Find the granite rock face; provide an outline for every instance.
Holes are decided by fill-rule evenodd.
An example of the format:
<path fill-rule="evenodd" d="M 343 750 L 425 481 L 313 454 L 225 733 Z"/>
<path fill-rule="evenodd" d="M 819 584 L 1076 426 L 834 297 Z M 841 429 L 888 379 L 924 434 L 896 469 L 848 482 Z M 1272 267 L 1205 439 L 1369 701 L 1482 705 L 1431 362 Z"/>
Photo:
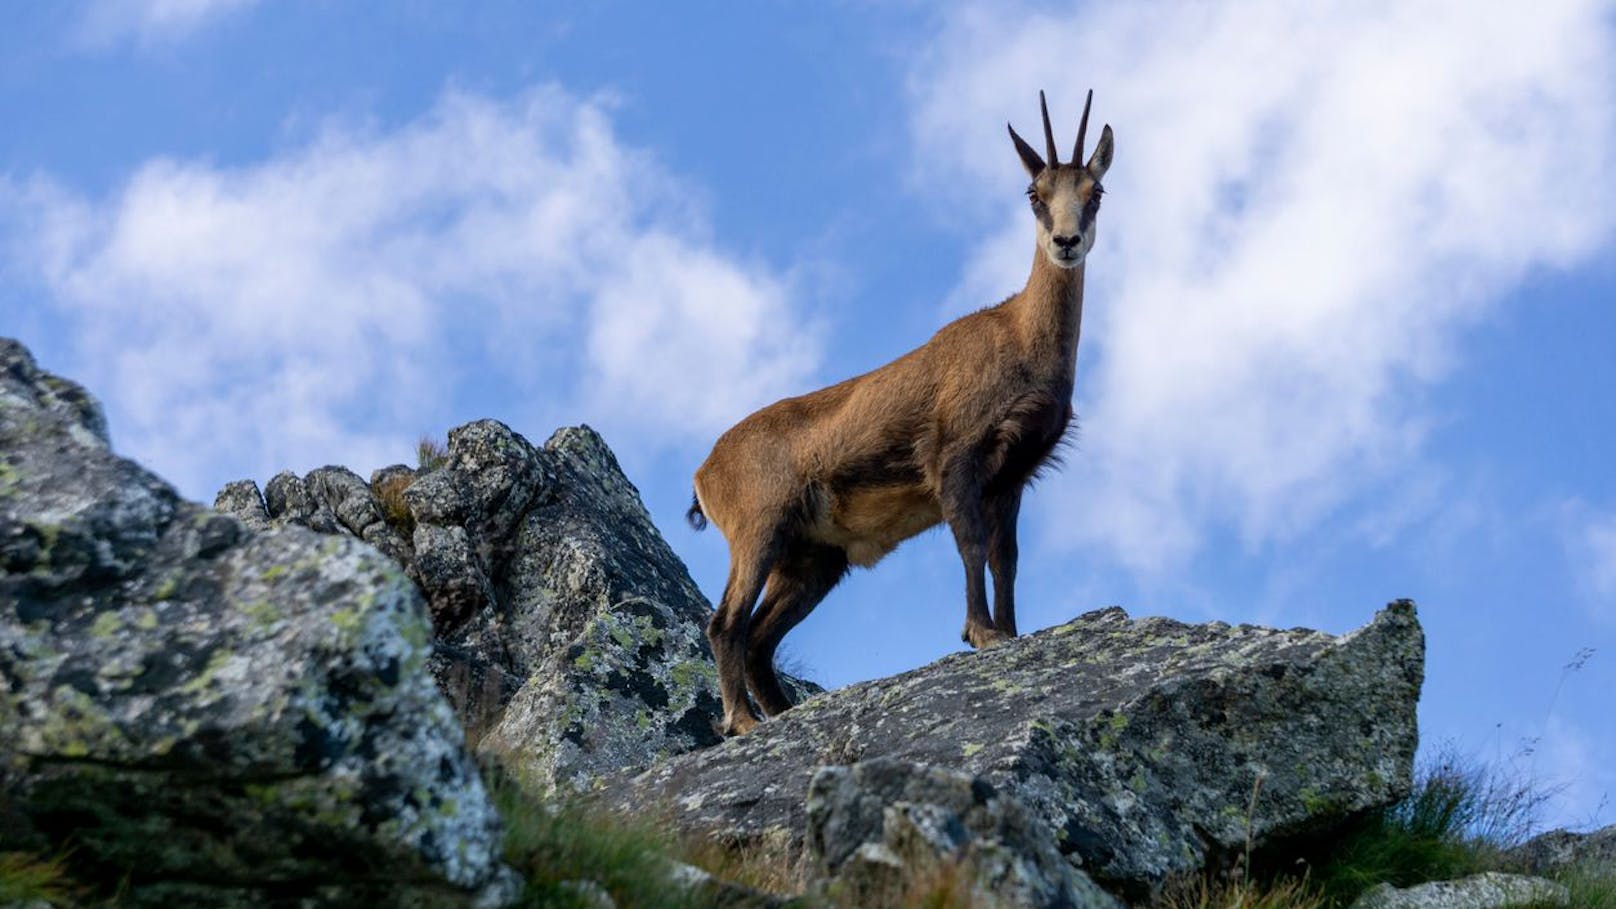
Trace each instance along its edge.
<path fill-rule="evenodd" d="M 905 894 L 936 881 L 940 875 L 953 875 L 976 909 L 1042 909 L 1059 906 L 1074 909 L 1122 909 L 1119 902 L 1066 860 L 1057 849 L 1053 831 L 1016 799 L 1000 795 L 990 784 L 972 775 L 882 758 L 845 767 L 824 767 L 811 778 L 806 802 L 809 875 L 815 889 L 841 905 L 862 906 L 902 905 Z"/>
<path fill-rule="evenodd" d="M 716 671 L 703 631 L 712 609 L 652 522 L 635 489 L 600 436 L 587 427 L 561 429 L 539 448 L 497 420 L 481 420 L 450 431 L 445 464 L 419 471 L 396 465 L 376 472 L 368 486 L 341 468 L 326 468 L 301 479 L 284 473 L 267 484 L 261 521 L 296 524 L 366 539 L 396 558 L 430 601 L 438 635 L 432 668 L 480 745 L 538 787 L 586 787 L 601 774 L 719 743 Z M 216 503 L 250 522 L 259 518 L 257 488 L 245 480 L 225 487 Z M 796 680 L 782 679 L 799 700 L 819 689 Z M 401 538 L 408 529 L 408 545 L 389 547 L 377 521 Z"/>
<path fill-rule="evenodd" d="M 1352 909 L 1510 909 L 1517 906 L 1569 905 L 1569 893 L 1562 885 L 1540 878 L 1492 872 L 1488 872 L 1456 880 L 1431 882 L 1406 888 L 1397 888 L 1385 883 L 1373 887 L 1353 903 Z"/>
<path fill-rule="evenodd" d="M 1315 631 L 1186 624 L 1163 618 L 1130 619 L 1121 609 L 1109 609 L 976 653 L 955 654 L 918 670 L 820 695 L 737 740 L 668 760 L 640 774 L 618 774 L 599 785 L 604 802 L 627 810 L 660 804 L 683 826 L 734 840 L 783 840 L 801 849 L 807 789 L 817 767 L 887 757 L 970 773 L 1023 804 L 1054 831 L 1059 850 L 1107 888 L 1130 897 L 1153 891 L 1166 876 L 1215 864 L 1244 849 L 1248 827 L 1259 845 L 1326 832 L 1355 813 L 1389 803 L 1409 791 L 1417 733 L 1415 708 L 1423 675 L 1423 636 L 1411 603 L 1398 601 L 1351 634 L 1337 637 Z"/>
<path fill-rule="evenodd" d="M 1544 833 L 1509 851 L 1506 857 L 1510 864 L 1533 874 L 1541 875 L 1581 869 L 1616 871 L 1616 824 L 1588 833 L 1577 833 L 1562 829 Z"/>
<path fill-rule="evenodd" d="M 104 423 L 94 402 L 77 386 L 39 370 L 24 347 L 0 339 L 0 709 L 0 851 L 72 846 L 71 859 L 92 879 L 129 881 L 131 905 L 245 906 L 303 900 L 384 906 L 495 904 L 510 894 L 512 883 L 500 863 L 500 827 L 451 710 L 425 671 L 431 627 L 419 594 L 392 562 L 365 545 L 292 527 L 250 534 L 239 521 L 184 501 L 164 481 L 110 452 Z"/>

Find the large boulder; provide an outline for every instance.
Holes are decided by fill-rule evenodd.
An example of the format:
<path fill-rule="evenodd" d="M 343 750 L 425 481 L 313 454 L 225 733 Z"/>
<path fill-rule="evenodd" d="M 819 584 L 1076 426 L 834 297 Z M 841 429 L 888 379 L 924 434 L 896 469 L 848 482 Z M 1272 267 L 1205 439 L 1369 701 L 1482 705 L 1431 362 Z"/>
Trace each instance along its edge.
<path fill-rule="evenodd" d="M 1416 740 L 1416 708 L 1423 671 L 1423 638 L 1412 603 L 1399 600 L 1350 635 L 1130 617 L 1112 608 L 980 652 L 955 654 L 915 671 L 830 692 L 719 746 L 670 759 L 640 774 L 620 774 L 600 783 L 599 798 L 623 811 L 661 804 L 672 822 L 734 841 L 773 840 L 801 849 L 805 796 L 816 768 L 886 757 L 971 773 L 1020 801 L 1056 833 L 1059 849 L 1101 883 L 1128 896 L 1152 891 L 1169 875 L 1198 869 L 1244 850 L 1249 838 L 1261 847 L 1294 835 L 1319 835 L 1364 810 L 1388 804 L 1409 791 Z"/>
<path fill-rule="evenodd" d="M 1513 909 L 1525 906 L 1535 907 L 1568 906 L 1570 894 L 1563 885 L 1541 878 L 1494 872 L 1486 872 L 1455 880 L 1430 882 L 1400 889 L 1384 882 L 1367 891 L 1353 903 L 1351 909 Z"/>
<path fill-rule="evenodd" d="M 703 631 L 712 609 L 651 520 L 640 498 L 602 438 L 588 427 L 563 428 L 539 448 L 498 420 L 480 420 L 451 430 L 444 462 L 417 470 L 396 466 L 376 471 L 368 485 L 341 468 L 326 468 L 301 479 L 286 472 L 271 480 L 262 497 L 248 480 L 225 486 L 215 504 L 262 526 L 290 523 L 369 540 L 397 559 L 428 597 L 436 623 L 437 639 L 432 668 L 479 744 L 537 789 L 584 788 L 604 773 L 719 743 L 720 707 L 713 659 Z M 783 680 L 799 699 L 819 689 L 804 682 Z M 386 545 L 385 528 L 408 544 Z"/>
<path fill-rule="evenodd" d="M 1582 833 L 1561 829 L 1546 832 L 1510 850 L 1505 857 L 1507 862 L 1532 874 L 1546 875 L 1583 870 L 1601 872 L 1608 874 L 1616 873 L 1616 825 L 1611 825 L 1592 832 Z"/>
<path fill-rule="evenodd" d="M 78 386 L 40 371 L 21 344 L 0 338 L 0 698 L 0 850 L 65 849 L 86 879 L 127 882 L 130 904 L 234 906 L 285 904 L 461 905 L 498 903 L 512 886 L 500 859 L 500 825 L 450 708 L 425 671 L 431 627 L 420 595 L 393 563 L 366 545 L 293 527 L 250 534 L 239 521 L 182 500 L 167 483 L 110 451 L 100 410 Z"/>
<path fill-rule="evenodd" d="M 993 786 L 973 775 L 883 758 L 847 766 L 824 767 L 813 776 L 806 801 L 809 878 L 814 889 L 842 906 L 908 906 L 925 888 L 956 887 L 974 909 L 1121 909 L 1121 904 L 1059 854 L 1053 831 L 1016 799 L 998 793 Z"/>

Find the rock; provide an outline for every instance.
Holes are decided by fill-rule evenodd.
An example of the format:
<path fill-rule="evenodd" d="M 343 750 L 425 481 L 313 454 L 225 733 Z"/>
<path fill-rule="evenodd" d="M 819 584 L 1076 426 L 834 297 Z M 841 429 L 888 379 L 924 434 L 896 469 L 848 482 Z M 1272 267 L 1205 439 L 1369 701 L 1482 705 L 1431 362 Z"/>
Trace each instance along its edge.
<path fill-rule="evenodd" d="M 586 787 L 597 775 L 719 742 L 716 673 L 704 633 L 711 608 L 659 532 L 604 441 L 587 426 L 560 430 L 540 449 L 499 421 L 481 420 L 451 430 L 445 463 L 418 473 L 397 465 L 376 472 L 367 486 L 350 472 L 329 467 L 302 479 L 283 473 L 270 482 L 266 496 L 269 519 L 376 539 L 378 525 L 411 532 L 407 551 L 379 546 L 402 563 L 429 600 L 438 637 L 431 666 L 481 749 L 514 764 L 529 785 Z M 782 679 L 799 699 L 819 690 L 801 681 Z M 220 501 L 252 503 L 231 484 Z"/>
<path fill-rule="evenodd" d="M 346 468 L 329 466 L 310 472 L 302 481 L 312 496 L 335 516 L 342 528 L 380 550 L 401 565 L 408 565 L 413 554 L 411 547 L 385 519 L 381 508 L 368 483 Z"/>
<path fill-rule="evenodd" d="M 1546 879 L 1493 872 L 1488 872 L 1456 880 L 1432 882 L 1401 889 L 1383 883 L 1369 890 L 1352 904 L 1352 909 L 1507 909 L 1518 906 L 1568 905 L 1570 896 L 1565 887 Z"/>
<path fill-rule="evenodd" d="M 217 495 L 213 506 L 215 510 L 236 516 L 250 531 L 268 530 L 271 526 L 267 507 L 256 483 L 250 480 L 242 480 L 227 484 Z"/>
<path fill-rule="evenodd" d="M 716 687 L 716 670 L 703 630 L 712 610 L 659 532 L 604 441 L 588 427 L 559 430 L 541 449 L 554 485 L 515 525 L 499 592 L 501 615 L 483 614 L 447 641 L 450 647 L 477 654 L 505 653 L 507 672 L 525 681 L 481 746 L 512 761 L 526 779 L 545 787 L 587 788 L 601 774 L 719 743 L 717 727 L 722 710 Z M 450 451 L 457 463 L 456 447 L 465 436 L 451 434 Z M 798 698 L 816 690 L 793 680 Z"/>
<path fill-rule="evenodd" d="M 1616 825 L 1611 825 L 1590 833 L 1576 833 L 1562 829 L 1544 833 L 1509 851 L 1505 857 L 1506 863 L 1532 874 L 1545 875 L 1580 869 L 1585 869 L 1616 873 Z"/>
<path fill-rule="evenodd" d="M 1121 609 L 1106 609 L 983 651 L 951 655 L 918 670 L 820 695 L 738 739 L 665 761 L 641 774 L 617 774 L 596 785 L 605 805 L 634 812 L 659 804 L 686 829 L 744 842 L 782 837 L 800 849 L 805 795 L 817 767 L 888 757 L 971 773 L 1019 800 L 1056 832 L 1059 849 L 1103 885 L 1131 897 L 1152 892 L 1165 877 L 1226 860 L 1245 848 L 1248 830 L 1259 846 L 1294 836 L 1323 835 L 1358 812 L 1390 803 L 1409 791 L 1416 738 L 1416 707 L 1423 671 L 1423 638 L 1412 603 L 1400 601 L 1379 612 L 1370 624 L 1341 638 L 1314 631 L 1185 624 L 1165 618 L 1130 619 Z M 1260 779 L 1255 814 L 1247 814 Z"/>
<path fill-rule="evenodd" d="M 514 895 L 515 882 L 500 863 L 500 826 L 449 706 L 424 671 L 431 628 L 420 596 L 394 563 L 357 541 L 288 526 L 252 534 L 240 522 L 182 500 L 165 482 L 108 450 L 104 422 L 88 394 L 39 370 L 21 345 L 0 339 L 0 729 L 0 852 L 65 849 L 79 878 L 128 882 L 127 905 L 239 906 L 275 904 L 494 905 Z M 244 487 L 234 487 L 234 500 L 252 505 Z"/>
<path fill-rule="evenodd" d="M 569 880 L 560 882 L 558 888 L 568 895 L 567 905 L 575 906 L 579 909 L 617 909 L 617 904 L 606 889 L 597 882 L 588 880 Z"/>
<path fill-rule="evenodd" d="M 841 905 L 866 906 L 905 905 L 916 890 L 949 875 L 968 893 L 969 904 L 977 909 L 1043 909 L 1049 907 L 1120 909 L 1122 905 L 1066 860 L 1057 849 L 1053 831 L 1023 805 L 974 775 L 882 758 L 847 766 L 824 767 L 813 775 L 806 800 L 808 861 L 816 889 Z"/>
<path fill-rule="evenodd" d="M 412 539 L 415 556 L 409 567 L 431 604 L 436 627 L 458 627 L 478 611 L 495 603 L 494 591 L 473 541 L 464 527 L 420 523 L 414 528 Z"/>

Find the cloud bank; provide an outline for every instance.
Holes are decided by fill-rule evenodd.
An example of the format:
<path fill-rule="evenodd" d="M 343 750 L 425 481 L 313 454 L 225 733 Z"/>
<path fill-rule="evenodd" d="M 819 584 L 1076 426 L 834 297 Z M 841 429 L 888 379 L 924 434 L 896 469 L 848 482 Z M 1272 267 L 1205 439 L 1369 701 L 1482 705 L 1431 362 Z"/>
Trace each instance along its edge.
<path fill-rule="evenodd" d="M 1252 548 L 1292 537 L 1372 489 L 1396 497 L 1396 475 L 1417 458 L 1427 414 L 1419 392 L 1451 371 L 1460 332 L 1542 269 L 1573 267 L 1610 239 L 1616 186 L 1616 51 L 1609 3 L 1568 0 L 1533 6 L 1424 0 L 1413 3 L 1116 3 L 1056 11 L 972 3 L 945 18 L 910 73 L 918 170 L 962 216 L 988 233 L 966 262 L 954 309 L 992 302 L 1025 279 L 1032 235 L 1016 194 L 1017 166 L 1000 124 L 1008 117 L 1036 132 L 1036 90 L 1048 89 L 1063 144 L 1070 142 L 1084 90 L 1095 89 L 1095 118 L 1116 128 L 1116 155 L 1089 278 L 1089 303 L 1078 395 L 1085 431 L 1072 468 L 1053 485 L 1080 507 L 1060 508 L 1064 543 L 1108 549 L 1127 566 L 1146 573 L 1172 570 L 1201 551 L 1209 534 L 1227 528 Z"/>
<path fill-rule="evenodd" d="M 129 40 L 146 47 L 179 41 L 232 13 L 251 7 L 258 0 L 91 0 L 84 7 L 79 27 L 79 40 L 91 47 L 102 48 Z"/>
<path fill-rule="evenodd" d="M 820 357 L 813 334 L 790 312 L 790 288 L 761 265 L 737 261 L 717 248 L 689 191 L 646 154 L 616 140 L 603 104 L 548 87 L 508 103 L 452 92 L 418 120 L 386 132 L 333 123 L 314 140 L 266 160 L 234 168 L 193 161 L 151 160 L 106 198 L 86 198 L 46 175 L 0 183 L 0 224 L 12 270 L 24 270 L 41 289 L 36 305 L 69 322 L 74 362 L 46 364 L 84 381 L 108 402 L 119 449 L 144 461 L 195 495 L 209 494 L 228 464 L 256 475 L 332 462 L 378 466 L 407 456 L 418 433 L 441 428 L 461 401 L 537 432 L 581 415 L 652 447 L 708 438 L 747 408 L 799 385 Z"/>

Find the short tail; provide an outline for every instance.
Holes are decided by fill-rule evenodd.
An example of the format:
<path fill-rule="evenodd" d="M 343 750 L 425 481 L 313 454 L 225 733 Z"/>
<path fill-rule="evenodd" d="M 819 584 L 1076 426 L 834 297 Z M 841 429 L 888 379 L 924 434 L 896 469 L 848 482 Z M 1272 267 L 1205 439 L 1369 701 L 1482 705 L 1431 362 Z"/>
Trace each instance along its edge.
<path fill-rule="evenodd" d="M 686 518 L 689 525 L 698 532 L 704 530 L 708 525 L 708 521 L 702 509 L 699 499 L 693 492 L 691 505 L 686 514 Z"/>

